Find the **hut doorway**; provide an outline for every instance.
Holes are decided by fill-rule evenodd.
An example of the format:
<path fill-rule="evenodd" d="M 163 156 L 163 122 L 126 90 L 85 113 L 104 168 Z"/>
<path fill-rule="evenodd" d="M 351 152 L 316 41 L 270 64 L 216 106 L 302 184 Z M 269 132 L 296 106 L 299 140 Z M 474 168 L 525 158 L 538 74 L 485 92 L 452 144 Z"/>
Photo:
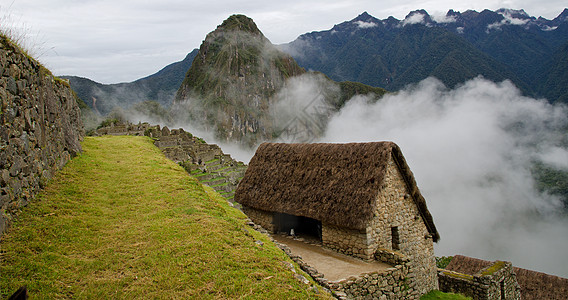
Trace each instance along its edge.
<path fill-rule="evenodd" d="M 322 228 L 321 221 L 314 219 L 306 217 L 293 215 L 282 213 L 274 213 L 274 219 L 273 217 L 276 232 L 285 233 L 289 235 L 293 232 L 294 235 L 302 237 L 308 239 L 314 239 L 318 242 L 322 243 Z"/>

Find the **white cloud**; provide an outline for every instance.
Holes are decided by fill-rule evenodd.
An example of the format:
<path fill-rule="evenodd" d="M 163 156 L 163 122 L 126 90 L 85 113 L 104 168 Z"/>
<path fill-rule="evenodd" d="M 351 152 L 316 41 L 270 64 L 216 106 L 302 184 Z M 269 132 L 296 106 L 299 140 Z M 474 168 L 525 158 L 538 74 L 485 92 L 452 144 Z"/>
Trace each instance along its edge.
<path fill-rule="evenodd" d="M 557 29 L 558 27 L 559 26 L 555 26 L 551 27 L 549 26 L 545 26 L 541 28 L 544 31 L 552 31 Z"/>
<path fill-rule="evenodd" d="M 435 22 L 440 23 L 455 23 L 457 20 L 455 16 L 451 15 L 452 16 L 442 15 L 433 15 L 432 17 Z"/>
<path fill-rule="evenodd" d="M 403 26 L 415 24 L 424 24 L 425 22 L 425 15 L 424 15 L 420 13 L 414 13 L 403 20 L 402 25 Z"/>
<path fill-rule="evenodd" d="M 542 153 L 540 155 L 540 160 L 545 163 L 549 165 L 555 166 L 561 169 L 568 170 L 568 150 L 560 147 L 552 147 L 547 149 Z"/>
<path fill-rule="evenodd" d="M 531 20 L 529 19 L 522 19 L 516 18 L 512 16 L 511 11 L 505 11 L 499 13 L 505 18 L 499 22 L 489 24 L 487 27 L 488 30 L 500 29 L 501 26 L 508 25 L 524 26 L 525 25 Z"/>
<path fill-rule="evenodd" d="M 568 262 L 564 259 L 568 241 L 557 237 L 568 236 L 568 222 L 554 213 L 560 208 L 558 200 L 535 189 L 531 172 L 532 160 L 541 160 L 559 167 L 566 166 L 568 149 L 560 144 L 557 129 L 568 125 L 568 108 L 560 106 L 553 106 L 544 101 L 523 97 L 511 82 L 494 83 L 478 77 L 453 90 L 446 89 L 438 80 L 430 78 L 404 90 L 384 97 L 372 105 L 363 97 L 352 99 L 329 123 L 324 142 L 360 142 L 390 140 L 396 142 L 401 148 L 415 176 L 441 235 L 441 240 L 436 247 L 436 255 L 462 254 L 491 260 L 499 259 L 512 261 L 514 265 L 567 277 Z"/>
<path fill-rule="evenodd" d="M 371 22 L 365 22 L 360 20 L 355 22 L 358 26 L 358 28 L 363 29 L 372 28 L 378 26 L 378 24 Z"/>

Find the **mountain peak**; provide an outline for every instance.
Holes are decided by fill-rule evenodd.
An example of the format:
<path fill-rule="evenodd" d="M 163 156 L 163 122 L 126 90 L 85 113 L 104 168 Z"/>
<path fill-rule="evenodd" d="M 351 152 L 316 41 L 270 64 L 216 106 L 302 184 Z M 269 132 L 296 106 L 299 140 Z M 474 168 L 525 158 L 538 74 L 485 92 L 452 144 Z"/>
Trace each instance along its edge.
<path fill-rule="evenodd" d="M 557 16 L 554 20 L 561 21 L 559 22 L 564 22 L 568 21 L 568 8 L 565 8 L 561 14 Z"/>
<path fill-rule="evenodd" d="M 412 11 L 404 18 L 403 25 L 420 24 L 429 24 L 433 22 L 433 21 L 431 17 L 426 10 L 423 9 Z"/>
<path fill-rule="evenodd" d="M 367 13 L 369 12 L 365 11 L 364 12 L 357 16 L 354 20 L 360 20 L 364 21 L 370 18 L 375 18 L 373 17 L 369 14 Z"/>
<path fill-rule="evenodd" d="M 243 15 L 232 15 L 207 36 L 203 42 L 174 99 L 174 104 L 187 109 L 179 109 L 179 113 L 188 115 L 188 119 L 194 121 L 194 125 L 204 130 L 214 129 L 217 139 L 228 141 L 233 140 L 251 146 L 262 140 L 269 140 L 272 136 L 271 117 L 268 104 L 277 91 L 284 85 L 287 79 L 305 72 L 292 57 L 277 49 L 261 32 L 251 19 Z"/>
<path fill-rule="evenodd" d="M 531 18 L 530 17 L 524 10 L 525 9 L 518 9 L 520 10 L 512 9 L 502 8 L 495 11 L 498 13 L 508 15 L 514 18 L 521 19 Z"/>
<path fill-rule="evenodd" d="M 226 19 L 222 24 L 217 27 L 218 30 L 231 31 L 240 31 L 252 33 L 257 35 L 262 34 L 255 23 L 252 19 L 244 15 L 239 14 L 235 14 Z"/>

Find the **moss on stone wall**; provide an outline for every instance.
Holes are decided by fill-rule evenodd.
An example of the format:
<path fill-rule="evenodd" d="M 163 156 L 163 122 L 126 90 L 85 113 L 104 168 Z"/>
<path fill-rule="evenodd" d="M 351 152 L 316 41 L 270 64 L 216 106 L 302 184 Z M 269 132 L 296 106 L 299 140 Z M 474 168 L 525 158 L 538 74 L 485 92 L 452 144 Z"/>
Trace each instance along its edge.
<path fill-rule="evenodd" d="M 496 261 L 494 264 L 487 268 L 483 270 L 482 270 L 481 274 L 484 275 L 492 275 L 496 272 L 500 270 L 505 267 L 506 263 L 507 262 L 500 261 Z"/>

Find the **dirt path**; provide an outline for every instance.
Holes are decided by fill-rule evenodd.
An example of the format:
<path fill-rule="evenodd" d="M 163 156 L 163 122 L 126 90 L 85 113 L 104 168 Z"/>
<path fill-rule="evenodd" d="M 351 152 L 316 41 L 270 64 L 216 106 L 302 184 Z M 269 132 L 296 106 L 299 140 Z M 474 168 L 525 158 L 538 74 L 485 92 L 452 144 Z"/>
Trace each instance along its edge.
<path fill-rule="evenodd" d="M 370 262 L 365 261 L 349 256 L 341 254 L 329 249 L 326 249 L 318 245 L 312 245 L 281 235 L 274 235 L 273 238 L 279 242 L 285 244 L 289 247 L 293 254 L 301 256 L 304 262 L 317 269 L 328 281 L 338 281 L 352 276 L 374 271 L 379 271 L 391 267 L 390 265 L 376 261 Z"/>

